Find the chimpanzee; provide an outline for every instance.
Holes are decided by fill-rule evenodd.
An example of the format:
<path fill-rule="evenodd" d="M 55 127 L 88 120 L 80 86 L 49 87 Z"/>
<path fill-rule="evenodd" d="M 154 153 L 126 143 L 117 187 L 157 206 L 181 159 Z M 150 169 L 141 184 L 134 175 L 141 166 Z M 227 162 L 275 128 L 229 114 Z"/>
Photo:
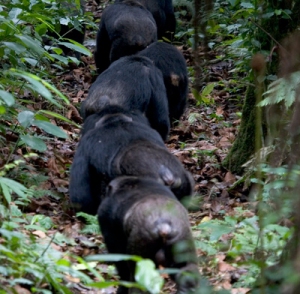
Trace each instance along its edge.
<path fill-rule="evenodd" d="M 139 0 L 139 2 L 151 12 L 155 20 L 157 27 L 157 31 L 158 39 L 166 38 L 171 41 L 176 29 L 176 21 L 173 7 L 172 0 Z M 115 3 L 120 3 L 124 2 L 124 0 L 116 0 Z"/>
<path fill-rule="evenodd" d="M 186 210 L 169 189 L 163 185 L 151 179 L 136 177 L 123 176 L 115 179 L 108 185 L 106 196 L 99 207 L 98 214 L 99 223 L 104 240 L 109 253 L 127 254 L 136 255 L 153 260 L 157 267 L 161 265 L 165 267 L 181 269 L 178 274 L 172 276 L 177 285 L 177 293 L 183 294 L 199 293 L 199 272 L 197 268 L 197 257 L 189 223 L 188 215 Z M 131 261 L 121 261 L 116 263 L 117 269 L 121 280 L 134 282 L 135 264 Z M 128 288 L 120 286 L 116 294 L 123 294 L 132 293 Z M 141 293 L 138 290 L 133 293 Z"/>
<path fill-rule="evenodd" d="M 162 72 L 166 89 L 168 99 L 169 107 L 169 111 L 170 121 L 177 120 L 181 117 L 185 109 L 187 101 L 188 87 L 188 78 L 186 62 L 182 54 L 177 48 L 170 44 L 162 42 L 155 42 L 148 47 L 142 51 L 138 53 L 139 56 L 143 56 L 147 57 L 152 60 L 157 68 Z"/>
<path fill-rule="evenodd" d="M 125 110 L 116 105 L 109 105 L 98 113 L 88 116 L 84 124 L 82 136 L 75 154 L 70 174 L 70 185 L 69 190 L 71 201 L 77 210 L 92 214 L 95 214 L 100 202 L 104 195 L 107 184 L 113 179 L 119 176 L 124 175 L 142 176 L 149 177 L 168 186 L 179 199 L 192 194 L 193 188 L 193 179 L 189 172 L 186 171 L 178 159 L 167 150 L 159 134 L 149 126 L 146 118 L 138 111 L 133 111 Z"/>
<path fill-rule="evenodd" d="M 151 13 L 136 0 L 126 0 L 121 3 L 116 3 L 109 6 L 103 11 L 96 42 L 96 50 L 94 54 L 95 61 L 99 74 L 103 72 L 109 65 L 111 63 L 121 57 L 131 55 L 147 47 L 148 45 L 157 40 L 157 29 L 155 21 Z"/>
<path fill-rule="evenodd" d="M 105 105 L 119 105 L 128 110 L 133 109 L 137 109 L 144 113 L 149 120 L 151 127 L 158 131 L 164 140 L 167 138 L 170 127 L 168 106 L 168 102 L 161 72 L 156 68 L 151 60 L 145 57 L 139 56 L 126 56 L 113 63 L 107 70 L 102 73 L 92 85 L 87 98 L 82 104 L 81 109 L 81 113 L 84 119 L 89 115 L 100 111 Z"/>

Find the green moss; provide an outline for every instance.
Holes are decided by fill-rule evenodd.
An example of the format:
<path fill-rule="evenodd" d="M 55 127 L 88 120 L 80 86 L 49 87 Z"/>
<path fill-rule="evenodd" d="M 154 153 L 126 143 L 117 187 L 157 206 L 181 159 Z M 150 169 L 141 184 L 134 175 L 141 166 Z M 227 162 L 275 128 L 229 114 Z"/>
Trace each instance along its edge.
<path fill-rule="evenodd" d="M 252 86 L 248 86 L 247 90 L 244 104 L 242 112 L 242 119 L 239 132 L 235 141 L 229 153 L 223 162 L 222 165 L 229 170 L 234 173 L 241 174 L 243 171 L 242 165 L 249 160 L 250 156 L 254 153 L 255 147 L 255 137 L 256 126 L 255 122 L 257 109 L 256 105 L 255 88 Z"/>

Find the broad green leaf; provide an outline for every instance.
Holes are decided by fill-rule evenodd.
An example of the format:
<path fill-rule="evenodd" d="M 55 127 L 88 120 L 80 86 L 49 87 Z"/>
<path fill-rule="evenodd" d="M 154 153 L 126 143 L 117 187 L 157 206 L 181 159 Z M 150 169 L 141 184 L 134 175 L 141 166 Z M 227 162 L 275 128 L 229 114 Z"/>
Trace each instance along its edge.
<path fill-rule="evenodd" d="M 47 230 L 44 228 L 42 226 L 33 224 L 34 225 L 26 225 L 23 227 L 27 230 L 38 231 L 46 232 Z"/>
<path fill-rule="evenodd" d="M 241 7 L 249 9 L 254 9 L 255 8 L 253 4 L 249 2 L 242 2 L 240 5 Z"/>
<path fill-rule="evenodd" d="M 6 186 L 8 185 L 6 185 L 0 181 L 0 185 L 2 190 L 2 193 L 8 205 L 9 204 L 11 203 L 11 192 L 9 188 Z"/>
<path fill-rule="evenodd" d="M 112 286 L 118 286 L 119 284 L 119 283 L 115 281 L 116 282 L 106 282 L 102 281 L 100 282 L 96 282 L 87 284 L 87 286 L 91 287 L 100 288 L 100 289 L 105 288 Z"/>
<path fill-rule="evenodd" d="M 34 149 L 38 151 L 43 152 L 47 150 L 47 147 L 45 143 L 42 139 L 33 136 L 27 135 L 21 135 L 20 138 L 24 143 L 33 149 Z"/>
<path fill-rule="evenodd" d="M 62 45 L 73 50 L 81 53 L 90 57 L 92 56 L 92 54 L 86 47 L 81 44 L 70 39 L 64 39 L 69 41 L 72 43 L 64 42 L 59 42 L 58 45 Z"/>
<path fill-rule="evenodd" d="M 2 105 L 0 105 L 0 115 L 3 114 L 7 113 L 6 112 L 6 108 Z"/>
<path fill-rule="evenodd" d="M 194 88 L 192 88 L 192 93 L 196 100 L 200 103 L 201 103 L 201 96 L 198 91 Z"/>
<path fill-rule="evenodd" d="M 282 10 L 280 9 L 276 9 L 275 12 L 276 15 L 278 16 L 282 14 Z"/>
<path fill-rule="evenodd" d="M 21 184 L 15 181 L 8 178 L 2 177 L 0 177 L 0 183 L 1 185 L 5 185 L 11 190 L 17 194 L 17 195 L 21 197 L 25 197 L 24 191 L 25 192 L 27 192 L 27 188 Z"/>
<path fill-rule="evenodd" d="M 67 100 L 64 95 L 60 93 L 56 88 L 52 86 L 48 83 L 37 76 L 23 71 L 12 68 L 8 71 L 6 71 L 10 74 L 21 77 L 28 81 L 30 84 L 32 89 L 57 106 L 57 107 L 62 108 L 62 107 L 58 102 L 54 100 L 51 93 L 44 85 L 45 85 L 56 93 L 58 94 L 59 93 L 61 98 L 63 97 Z"/>
<path fill-rule="evenodd" d="M 125 260 L 129 260 L 138 261 L 142 260 L 142 258 L 138 256 L 129 255 L 123 254 L 106 254 L 104 255 L 94 255 L 88 256 L 84 259 L 87 261 L 94 261 L 109 262 L 107 261 L 115 262 Z"/>
<path fill-rule="evenodd" d="M 78 270 L 85 270 L 87 269 L 94 274 L 98 281 L 102 282 L 106 281 L 105 280 L 98 270 L 96 270 L 97 262 L 87 262 L 82 258 L 78 256 L 78 257 L 75 258 L 78 260 L 79 264 L 75 265 L 72 265 L 72 268 L 74 268 Z M 79 268 L 82 267 L 84 268 Z"/>
<path fill-rule="evenodd" d="M 240 0 L 228 0 L 232 7 L 233 6 L 234 7 L 238 2 Z"/>
<path fill-rule="evenodd" d="M 16 37 L 20 39 L 26 47 L 35 52 L 40 56 L 42 56 L 45 51 L 44 50 L 40 45 L 40 44 L 37 39 L 34 39 L 29 36 L 29 35 L 16 35 Z"/>
<path fill-rule="evenodd" d="M 72 268 L 76 270 L 84 270 L 94 268 L 99 264 L 96 262 L 89 262 L 91 263 L 79 264 L 73 265 Z M 104 281 L 103 279 L 102 281 Z"/>
<path fill-rule="evenodd" d="M 10 69 L 9 72 L 10 74 L 21 77 L 28 81 L 32 86 L 32 89 L 47 99 L 52 99 L 52 95 L 48 89 L 40 82 L 41 80 L 41 79 L 34 75 L 26 72 L 15 69 Z"/>
<path fill-rule="evenodd" d="M 20 23 L 20 19 L 18 17 L 23 11 L 22 9 L 18 8 L 12 8 L 9 13 L 8 16 L 9 14 L 9 19 L 13 21 L 16 25 L 16 23 Z"/>
<path fill-rule="evenodd" d="M 135 280 L 140 284 L 146 288 L 150 293 L 154 294 L 158 294 L 162 288 L 163 284 L 163 279 L 155 268 L 155 265 L 152 260 L 146 259 L 137 262 L 135 272 Z"/>
<path fill-rule="evenodd" d="M 30 285 L 34 284 L 34 282 L 28 279 L 22 278 L 15 278 L 17 279 L 13 279 L 11 282 L 12 286 L 13 285 L 19 284 Z"/>
<path fill-rule="evenodd" d="M 60 20 L 60 24 L 63 25 L 69 25 L 67 24 L 72 23 L 70 19 L 71 18 L 65 17 L 67 18 L 61 18 Z"/>
<path fill-rule="evenodd" d="M 201 94 L 205 96 L 210 95 L 215 86 L 215 83 L 211 83 L 209 84 L 202 90 Z"/>
<path fill-rule="evenodd" d="M 45 229 L 49 230 L 53 225 L 53 223 L 50 217 L 47 217 L 43 215 L 35 214 L 31 220 L 30 225 L 35 225 L 33 224 L 39 223 L 40 226 Z"/>
<path fill-rule="evenodd" d="M 63 100 L 65 100 L 63 101 L 67 103 L 65 104 L 70 104 L 70 103 L 67 97 L 60 92 L 60 91 L 56 89 L 57 88 L 53 86 L 46 81 L 45 80 L 41 80 L 41 81 L 45 86 L 51 90 L 56 94 Z M 61 108 L 62 107 L 59 103 L 59 107 Z"/>
<path fill-rule="evenodd" d="M 68 62 L 68 58 L 65 57 L 57 54 L 50 54 L 53 58 L 61 62 L 66 65 L 67 65 L 69 61 Z"/>
<path fill-rule="evenodd" d="M 35 113 L 34 118 L 37 120 L 41 121 L 45 121 L 50 122 L 50 119 L 42 114 L 40 113 Z"/>
<path fill-rule="evenodd" d="M 121 281 L 120 282 L 114 281 L 106 281 L 102 282 L 103 281 L 99 282 L 89 283 L 87 286 L 98 288 L 106 288 L 111 286 L 115 286 L 122 285 L 128 287 L 134 287 L 134 286 L 138 287 L 140 286 L 136 283 L 127 282 Z"/>
<path fill-rule="evenodd" d="M 9 272 L 7 268 L 4 266 L 0 266 L 0 274 L 3 276 L 8 276 Z"/>
<path fill-rule="evenodd" d="M 57 113 L 45 110 L 39 110 L 38 113 L 43 113 L 55 118 L 59 119 L 75 126 L 79 128 L 81 127 L 81 126 L 77 124 L 63 116 Z"/>
<path fill-rule="evenodd" d="M 32 125 L 32 123 L 34 120 L 34 113 L 30 111 L 23 111 L 18 114 L 18 120 L 21 125 L 25 128 L 26 128 Z"/>
<path fill-rule="evenodd" d="M 234 226 L 221 224 L 210 222 L 203 222 L 205 223 L 201 223 L 198 227 L 200 229 L 208 229 L 210 233 L 210 241 L 217 241 L 222 235 L 227 234 L 234 230 Z"/>
<path fill-rule="evenodd" d="M 10 49 L 15 52 L 15 53 L 20 54 L 26 51 L 27 50 L 25 46 L 22 45 L 15 42 L 0 42 L 5 45 L 5 47 Z"/>
<path fill-rule="evenodd" d="M 0 97 L 8 106 L 12 106 L 15 102 L 14 96 L 8 92 L 6 91 L 0 90 Z"/>
<path fill-rule="evenodd" d="M 22 58 L 22 60 L 27 62 L 28 63 L 32 66 L 34 67 L 38 65 L 39 61 L 35 59 L 31 58 L 30 58 L 24 57 L 26 58 Z"/>
<path fill-rule="evenodd" d="M 53 241 L 57 244 L 61 246 L 61 245 L 66 244 L 72 245 L 74 246 L 76 245 L 76 241 L 75 243 L 74 239 L 69 238 L 63 234 L 59 232 L 56 232 L 55 237 Z"/>
<path fill-rule="evenodd" d="M 60 56 L 63 54 L 63 50 L 61 48 L 57 47 L 55 47 L 51 46 L 51 50 L 55 53 Z M 53 55 L 51 54 L 50 54 L 51 56 Z"/>
<path fill-rule="evenodd" d="M 80 60 L 79 60 L 75 57 L 71 56 L 67 57 L 70 58 L 68 59 L 72 61 L 71 62 L 76 64 L 79 65 L 80 64 Z"/>
<path fill-rule="evenodd" d="M 35 125 L 43 130 L 48 133 L 57 137 L 67 139 L 68 137 L 68 135 L 62 130 L 58 127 L 49 122 L 37 120 L 34 120 L 33 123 Z"/>

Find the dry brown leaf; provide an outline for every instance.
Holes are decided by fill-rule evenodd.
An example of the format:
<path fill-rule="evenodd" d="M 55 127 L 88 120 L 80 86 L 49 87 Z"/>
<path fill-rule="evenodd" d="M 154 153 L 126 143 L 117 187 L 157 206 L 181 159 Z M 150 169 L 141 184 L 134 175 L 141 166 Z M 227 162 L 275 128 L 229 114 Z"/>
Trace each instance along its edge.
<path fill-rule="evenodd" d="M 231 289 L 231 293 L 234 294 L 244 294 L 248 293 L 251 289 L 249 288 L 233 288 L 235 289 Z"/>
<path fill-rule="evenodd" d="M 48 168 L 53 172 L 56 174 L 60 174 L 58 166 L 57 166 L 55 157 L 50 157 L 48 161 Z"/>
<path fill-rule="evenodd" d="M 222 107 L 217 107 L 216 114 L 216 115 L 220 116 L 223 115 L 224 112 Z"/>
<path fill-rule="evenodd" d="M 65 278 L 69 281 L 75 283 L 80 283 L 80 279 L 78 278 L 73 277 L 69 275 L 65 275 Z"/>
<path fill-rule="evenodd" d="M 54 249 L 58 251 L 63 251 L 61 247 L 61 246 L 58 245 L 52 242 L 50 246 Z"/>
<path fill-rule="evenodd" d="M 218 265 L 218 267 L 219 271 L 223 272 L 227 272 L 236 270 L 236 268 L 225 262 L 220 262 Z"/>
<path fill-rule="evenodd" d="M 218 148 L 217 147 L 212 145 L 208 143 L 206 144 L 201 147 L 200 146 L 200 150 L 217 150 Z"/>
<path fill-rule="evenodd" d="M 232 286 L 230 282 L 231 281 L 226 280 L 228 281 L 223 281 L 221 284 L 223 289 L 224 289 L 228 290 L 232 288 Z"/>
<path fill-rule="evenodd" d="M 31 294 L 31 292 L 25 288 L 22 287 L 18 285 L 17 285 L 14 287 L 14 291 L 15 289 L 16 293 L 21 294 Z"/>
<path fill-rule="evenodd" d="M 218 146 L 221 147 L 228 148 L 232 146 L 232 142 L 227 138 L 229 137 L 222 137 L 219 141 Z"/>
<path fill-rule="evenodd" d="M 234 176 L 229 170 L 225 175 L 224 179 L 226 183 L 233 184 L 236 180 L 235 176 Z"/>
<path fill-rule="evenodd" d="M 33 231 L 32 234 L 37 236 L 41 238 L 45 238 L 46 236 L 45 232 L 37 230 L 35 231 Z"/>
<path fill-rule="evenodd" d="M 69 186 L 69 182 L 68 180 L 58 179 L 60 178 L 56 178 L 52 180 L 54 185 L 56 186 L 54 187 L 63 187 L 61 186 L 65 187 Z"/>

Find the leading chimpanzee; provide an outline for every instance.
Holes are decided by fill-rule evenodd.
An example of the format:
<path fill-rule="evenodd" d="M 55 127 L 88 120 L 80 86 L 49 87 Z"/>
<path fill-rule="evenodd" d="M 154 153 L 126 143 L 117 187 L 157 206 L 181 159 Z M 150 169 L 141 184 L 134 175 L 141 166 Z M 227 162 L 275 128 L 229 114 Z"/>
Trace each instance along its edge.
<path fill-rule="evenodd" d="M 172 38 L 175 32 L 176 26 L 176 21 L 174 13 L 173 5 L 172 4 L 172 0 L 140 0 L 138 1 L 151 12 L 156 22 L 158 39 L 160 39 L 163 37 L 167 38 L 168 40 L 172 40 Z M 120 3 L 124 2 L 124 0 L 116 0 L 115 3 Z"/>
<path fill-rule="evenodd" d="M 168 186 L 179 199 L 192 194 L 193 188 L 193 180 L 191 176 L 183 167 L 179 160 L 167 150 L 159 134 L 149 126 L 146 118 L 138 111 L 127 111 L 118 106 L 109 105 L 99 113 L 88 116 L 84 124 L 82 137 L 77 148 L 70 174 L 70 184 L 69 191 L 71 200 L 77 210 L 93 214 L 95 213 L 104 194 L 107 184 L 113 179 L 122 175 L 128 175 L 149 177 Z"/>
<path fill-rule="evenodd" d="M 155 21 L 150 12 L 137 1 L 133 0 L 126 0 L 121 3 L 116 3 L 107 7 L 103 12 L 96 41 L 96 50 L 94 54 L 95 61 L 99 74 L 103 72 L 109 65 L 111 63 L 121 57 L 131 55 L 147 47 L 148 45 L 157 40 L 157 30 Z"/>
<path fill-rule="evenodd" d="M 169 107 L 169 113 L 170 121 L 177 120 L 181 117 L 185 109 L 187 101 L 188 87 L 188 76 L 186 62 L 181 52 L 174 46 L 170 44 L 162 42 L 155 42 L 142 51 L 138 53 L 139 56 L 143 56 L 147 57 L 152 60 L 157 68 L 162 72 L 166 89 Z"/>
<path fill-rule="evenodd" d="M 156 68 L 151 60 L 145 57 L 139 56 L 126 56 L 115 62 L 105 71 L 98 77 L 91 87 L 87 98 L 82 104 L 81 109 L 81 113 L 84 119 L 90 114 L 98 112 L 107 105 L 119 105 L 128 110 L 132 110 L 137 109 L 144 113 L 148 119 L 152 128 L 158 131 L 164 140 L 166 139 L 170 128 L 168 105 L 168 101 L 162 75 L 160 71 Z"/>
<path fill-rule="evenodd" d="M 116 178 L 109 184 L 105 198 L 101 204 L 98 211 L 98 219 L 107 249 L 111 253 L 136 255 L 153 260 L 157 267 L 161 265 L 165 267 L 176 268 L 180 270 L 177 274 L 172 276 L 177 285 L 177 293 L 184 294 L 199 293 L 199 272 L 197 268 L 197 257 L 193 240 L 189 224 L 188 214 L 184 207 L 180 204 L 171 191 L 163 185 L 151 179 L 125 176 Z M 135 264 L 131 261 L 121 261 L 116 263 L 117 270 L 121 280 L 134 282 Z M 120 286 L 116 294 L 141 293 L 145 293 L 137 290 L 130 290 L 126 287 Z"/>

